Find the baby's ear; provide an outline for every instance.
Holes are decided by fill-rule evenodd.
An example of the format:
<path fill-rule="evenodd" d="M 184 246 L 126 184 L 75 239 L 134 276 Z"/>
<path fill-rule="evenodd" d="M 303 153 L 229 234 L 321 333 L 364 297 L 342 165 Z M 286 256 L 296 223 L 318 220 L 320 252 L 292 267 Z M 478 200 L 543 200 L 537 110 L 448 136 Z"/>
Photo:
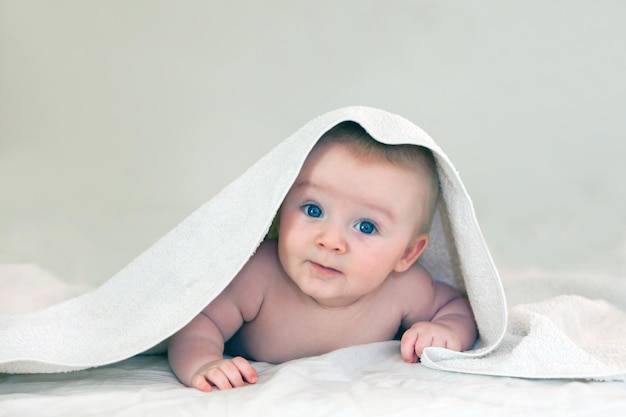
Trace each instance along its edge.
<path fill-rule="evenodd" d="M 429 241 L 428 234 L 424 233 L 417 236 L 413 241 L 405 250 L 401 258 L 395 266 L 394 271 L 399 272 L 403 272 L 410 268 L 412 264 L 416 261 L 426 248 Z"/>

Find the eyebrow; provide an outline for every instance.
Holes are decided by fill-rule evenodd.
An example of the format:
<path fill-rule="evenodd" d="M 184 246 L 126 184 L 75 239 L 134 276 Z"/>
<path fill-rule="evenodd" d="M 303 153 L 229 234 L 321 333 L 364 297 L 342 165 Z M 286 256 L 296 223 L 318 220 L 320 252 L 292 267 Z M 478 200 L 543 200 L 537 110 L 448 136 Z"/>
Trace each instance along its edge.
<path fill-rule="evenodd" d="M 362 205 L 371 210 L 376 211 L 380 213 L 391 221 L 395 221 L 395 217 L 391 210 L 386 207 L 370 202 L 366 201 L 361 203 Z M 317 189 L 324 191 L 324 188 L 309 180 L 303 180 L 298 182 L 294 183 L 294 188 L 299 188 L 308 186 Z"/>
<path fill-rule="evenodd" d="M 372 210 L 380 213 L 384 216 L 390 221 L 394 221 L 395 217 L 391 211 L 386 207 L 380 206 L 374 203 L 365 203 L 364 205 L 367 207 Z"/>

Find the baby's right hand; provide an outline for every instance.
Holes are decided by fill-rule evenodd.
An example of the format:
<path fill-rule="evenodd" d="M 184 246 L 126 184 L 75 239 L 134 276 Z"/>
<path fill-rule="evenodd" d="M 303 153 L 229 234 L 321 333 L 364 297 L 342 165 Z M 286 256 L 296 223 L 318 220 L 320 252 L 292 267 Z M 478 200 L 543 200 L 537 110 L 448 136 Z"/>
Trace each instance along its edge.
<path fill-rule="evenodd" d="M 249 383 L 256 383 L 258 379 L 257 373 L 247 360 L 241 357 L 235 357 L 231 359 L 222 359 L 210 362 L 198 370 L 191 380 L 192 387 L 205 392 L 212 391 L 212 387 L 214 386 L 221 390 L 245 386 L 244 380 Z"/>

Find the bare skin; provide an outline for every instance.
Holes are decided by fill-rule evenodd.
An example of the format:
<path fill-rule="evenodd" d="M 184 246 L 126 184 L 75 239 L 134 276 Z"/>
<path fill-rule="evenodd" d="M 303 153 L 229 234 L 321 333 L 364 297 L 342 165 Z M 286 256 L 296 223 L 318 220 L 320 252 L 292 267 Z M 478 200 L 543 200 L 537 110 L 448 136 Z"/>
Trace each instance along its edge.
<path fill-rule="evenodd" d="M 212 385 L 222 390 L 256 382 L 258 377 L 254 369 L 244 357 L 260 361 L 278 363 L 297 358 L 311 356 L 350 346 L 393 339 L 399 328 L 407 328 L 401 340 L 401 356 L 407 362 L 416 362 L 426 346 L 438 346 L 455 350 L 468 349 L 475 337 L 473 319 L 466 301 L 450 286 L 432 280 L 427 271 L 417 264 L 404 273 L 391 275 L 376 292 L 364 299 L 342 308 L 326 308 L 302 295 L 280 267 L 277 257 L 276 241 L 268 241 L 263 243 L 251 261 L 217 299 L 206 307 L 186 328 L 184 333 L 177 333 L 170 341 L 169 353 L 171 366 L 184 384 L 205 391 L 212 391 Z M 229 340 L 229 353 L 236 356 L 232 359 L 223 359 L 224 340 Z"/>
<path fill-rule="evenodd" d="M 425 347 L 434 346 L 457 350 L 469 349 L 476 337 L 476 327 L 469 304 L 454 288 L 433 280 L 427 271 L 415 262 L 429 243 L 427 234 L 414 232 L 423 214 L 414 208 L 422 206 L 423 194 L 405 191 L 425 189 L 423 176 L 410 169 L 383 162 L 361 161 L 335 143 L 313 150 L 282 206 L 278 240 L 265 241 L 227 288 L 185 327 L 170 339 L 169 352 L 170 367 L 184 384 L 205 391 L 228 389 L 256 382 L 258 375 L 247 359 L 275 363 L 325 353 L 336 349 L 360 344 L 390 340 L 402 329 L 401 356 L 407 362 L 417 362 Z M 234 357 L 228 360 L 223 357 L 225 351 Z"/>

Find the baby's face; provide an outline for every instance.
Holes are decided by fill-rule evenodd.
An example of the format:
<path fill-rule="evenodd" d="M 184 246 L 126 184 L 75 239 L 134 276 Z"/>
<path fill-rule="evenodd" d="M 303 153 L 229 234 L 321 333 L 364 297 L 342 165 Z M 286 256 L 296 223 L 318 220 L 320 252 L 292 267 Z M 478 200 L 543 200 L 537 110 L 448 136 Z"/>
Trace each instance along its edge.
<path fill-rule="evenodd" d="M 426 235 L 416 236 L 415 232 L 424 214 L 424 200 L 427 194 L 427 181 L 423 174 L 402 166 L 395 166 L 387 162 L 366 162 L 354 157 L 349 150 L 338 144 L 330 143 L 316 148 L 309 156 L 281 207 L 278 249 L 281 263 L 286 272 L 303 293 L 311 297 L 318 303 L 328 307 L 347 306 L 375 291 L 394 270 L 400 272 L 407 269 L 427 243 Z M 410 249 L 419 244 L 417 255 Z"/>

